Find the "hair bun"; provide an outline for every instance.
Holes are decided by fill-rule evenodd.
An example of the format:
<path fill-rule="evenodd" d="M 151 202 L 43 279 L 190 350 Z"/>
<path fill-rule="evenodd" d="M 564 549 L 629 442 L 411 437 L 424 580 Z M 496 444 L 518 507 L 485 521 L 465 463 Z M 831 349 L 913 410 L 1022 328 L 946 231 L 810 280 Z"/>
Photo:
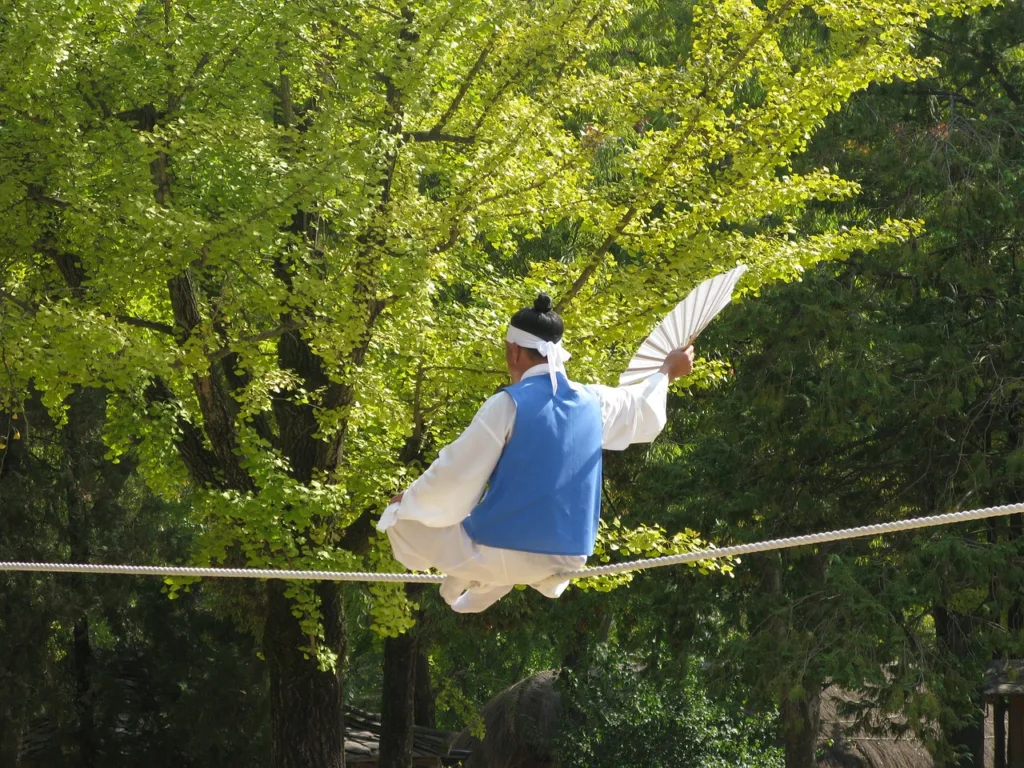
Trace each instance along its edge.
<path fill-rule="evenodd" d="M 534 310 L 541 313 L 546 313 L 551 311 L 553 304 L 551 297 L 545 293 L 538 294 L 538 296 L 533 305 Z"/>

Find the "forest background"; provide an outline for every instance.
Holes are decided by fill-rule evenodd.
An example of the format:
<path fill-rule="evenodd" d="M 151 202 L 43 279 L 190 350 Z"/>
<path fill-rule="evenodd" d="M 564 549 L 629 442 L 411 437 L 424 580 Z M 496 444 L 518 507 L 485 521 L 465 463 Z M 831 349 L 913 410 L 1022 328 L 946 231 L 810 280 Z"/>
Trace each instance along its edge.
<path fill-rule="evenodd" d="M 651 324 L 698 281 L 740 261 L 751 265 L 738 302 L 700 339 L 698 373 L 672 393 L 670 425 L 655 444 L 607 457 L 602 558 L 662 553 L 1020 500 L 1024 481 L 1021 253 L 1024 8 L 1014 2 L 663 2 L 214 3 L 3 0 L 0 13 L 0 552 L 3 560 L 194 563 L 395 570 L 371 524 L 387 499 L 417 474 L 502 380 L 499 336 L 509 314 L 545 288 L 564 311 L 576 379 L 611 383 Z M 814 765 L 821 693 L 837 685 L 916 732 L 943 765 L 977 765 L 982 673 L 991 660 L 1022 657 L 1021 518 L 752 557 L 723 567 L 669 569 L 572 590 L 556 603 L 519 591 L 480 617 L 452 616 L 430 590 L 5 574 L 0 592 L 0 765 L 343 766 L 340 720 L 346 703 L 384 713 L 383 766 L 408 766 L 411 722 L 478 728 L 480 707 L 494 693 L 539 669 L 565 669 L 566 723 L 556 749 L 563 765 Z"/>

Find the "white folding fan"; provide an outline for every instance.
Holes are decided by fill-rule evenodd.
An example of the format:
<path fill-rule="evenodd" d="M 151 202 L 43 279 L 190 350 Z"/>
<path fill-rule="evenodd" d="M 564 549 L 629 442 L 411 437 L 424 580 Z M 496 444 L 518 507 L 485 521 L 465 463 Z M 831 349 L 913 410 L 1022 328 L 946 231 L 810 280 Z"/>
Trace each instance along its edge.
<path fill-rule="evenodd" d="M 739 278 L 748 268 L 744 265 L 740 265 L 728 272 L 716 276 L 700 284 L 664 318 L 640 347 L 619 379 L 620 386 L 636 383 L 645 379 L 658 371 L 669 353 L 674 349 L 692 344 L 698 335 L 731 300 L 734 288 Z"/>

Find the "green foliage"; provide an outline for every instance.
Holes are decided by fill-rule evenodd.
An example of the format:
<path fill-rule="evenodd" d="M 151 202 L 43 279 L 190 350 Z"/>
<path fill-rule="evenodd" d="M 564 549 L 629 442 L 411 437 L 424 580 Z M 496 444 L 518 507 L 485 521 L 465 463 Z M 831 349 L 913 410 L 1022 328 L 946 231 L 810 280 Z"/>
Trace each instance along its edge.
<path fill-rule="evenodd" d="M 782 754 L 774 744 L 772 718 L 744 713 L 740 702 L 714 702 L 690 677 L 669 679 L 606 648 L 600 648 L 585 671 L 568 675 L 564 683 L 564 706 L 567 713 L 560 732 L 558 764 L 564 768 L 666 768 L 683 765 L 698 768 L 782 768 Z"/>
<path fill-rule="evenodd" d="M 707 372 L 674 418 L 673 440 L 644 455 L 643 487 L 612 477 L 623 511 L 603 539 L 604 553 L 657 554 L 701 546 L 693 529 L 722 542 L 843 524 L 873 512 L 895 517 L 964 499 L 1005 498 L 1019 487 L 1019 286 L 1017 282 L 1020 56 L 1015 8 L 965 23 L 935 20 L 990 5 L 936 0 L 625 2 L 483 2 L 254 2 L 5 0 L 0 11 L 0 410 L 13 415 L 0 439 L 0 462 L 20 445 L 13 422 L 36 390 L 56 427 L 71 421 L 77 388 L 104 388 L 106 459 L 132 467 L 159 498 L 175 501 L 172 529 L 190 532 L 170 554 L 195 562 L 306 568 L 388 568 L 386 546 L 364 524 L 458 432 L 503 376 L 498 339 L 508 316 L 542 287 L 560 300 L 580 381 L 611 379 L 658 316 L 700 280 L 741 260 L 751 267 L 735 324 L 710 332 Z M 629 597 L 573 591 L 556 606 L 523 592 L 453 629 L 434 654 L 439 673 L 460 682 L 444 699 L 463 714 L 507 682 L 579 652 L 606 618 L 633 649 L 666 632 L 682 654 L 697 640 L 771 700 L 827 676 L 863 682 L 904 638 L 949 660 L 926 609 L 935 598 L 980 641 L 949 677 L 933 676 L 929 688 L 962 703 L 974 662 L 994 646 L 1011 652 L 1015 638 L 975 630 L 993 616 L 1013 615 L 1020 574 L 965 556 L 973 541 L 908 552 L 895 544 L 873 543 L 741 564 L 730 581 L 688 570 L 632 580 Z M 305 653 L 327 668 L 339 662 L 312 591 L 290 590 Z M 361 630 L 392 636 L 411 627 L 410 604 L 402 591 L 381 588 Z M 670 713 L 693 706 L 650 685 L 634 694 L 663 736 Z M 221 595 L 219 607 L 258 630 L 266 603 L 257 589 Z M 900 658 L 891 701 L 930 716 L 938 706 L 909 690 L 913 661 Z M 24 529 L 50 541 L 55 523 L 36 509 Z M 772 288 L 811 272 L 813 293 Z M 843 103 L 872 84 L 895 82 L 848 110 Z M 693 720 L 720 735 L 718 714 L 700 709 Z M 59 660 L 63 645 L 51 639 L 30 651 Z M 992 600 L 979 590 L 979 574 L 996 578 Z M 19 558 L 36 553 L 27 534 L 16 539 Z M 812 270 L 820 262 L 854 256 L 848 266 Z M 997 528 L 992 537 L 1012 547 L 1013 531 Z M 165 551 L 107 549 L 126 558 Z M 913 87 L 941 93 L 912 100 Z M 887 245 L 876 261 L 862 254 Z"/>
<path fill-rule="evenodd" d="M 438 709 L 444 712 L 451 712 L 456 717 L 454 721 L 465 727 L 475 738 L 482 739 L 486 736 L 485 725 L 481 708 L 473 703 L 460 688 L 455 685 L 450 679 L 442 679 L 436 694 L 435 702 Z"/>
<path fill-rule="evenodd" d="M 1020 351 L 1024 330 L 1019 264 L 1022 144 L 1019 138 L 1021 70 L 1011 63 L 1024 23 L 1019 6 L 1007 6 L 967 19 L 932 22 L 922 35 L 924 51 L 942 56 L 944 70 L 918 83 L 871 89 L 844 109 L 815 140 L 807 166 L 827 165 L 858 181 L 864 193 L 857 200 L 809 206 L 797 228 L 864 223 L 882 215 L 921 219 L 925 228 L 908 242 L 809 270 L 800 284 L 769 288 L 710 329 L 704 341 L 730 369 L 714 389 L 695 389 L 672 411 L 671 442 L 654 450 L 637 482 L 622 485 L 619 500 L 646 519 L 647 510 L 667 510 L 657 520 L 668 528 L 690 525 L 718 544 L 736 543 L 1019 500 L 1022 486 L 1014 469 L 1021 435 Z M 671 589 L 654 623 L 685 653 L 700 653 L 762 703 L 783 707 L 796 691 L 803 699 L 829 682 L 861 691 L 867 705 L 903 716 L 942 760 L 974 748 L 981 674 L 993 657 L 1021 655 L 1020 533 L 1010 520 L 744 558 L 732 580 Z"/>
<path fill-rule="evenodd" d="M 91 764 L 99 768 L 129 764 L 163 766 L 231 764 L 260 765 L 268 740 L 266 683 L 262 666 L 256 660 L 257 644 L 249 628 L 254 618 L 234 613 L 251 588 L 237 583 L 217 592 L 210 586 L 194 587 L 169 604 L 158 579 L 5 573 L 0 608 L 0 680 L 0 765 L 38 764 L 59 768 Z M 35 399 L 13 422 L 22 426 L 22 439 L 0 457 L 0 559 L 47 562 L 89 560 L 91 555 L 108 562 L 181 561 L 190 552 L 192 533 L 186 526 L 167 524 L 182 518 L 186 501 L 169 502 L 154 498 L 134 472 L 130 457 L 117 466 L 102 460 L 103 392 L 86 392 L 72 396 L 68 424 L 57 429 Z"/>
<path fill-rule="evenodd" d="M 621 518 L 615 517 L 608 522 L 601 520 L 591 564 L 606 564 L 612 562 L 613 552 L 623 559 L 645 559 L 694 552 L 710 548 L 708 542 L 702 540 L 694 530 L 686 529 L 669 536 L 660 525 L 635 524 L 631 526 L 624 526 Z M 628 572 L 620 574 L 577 580 L 574 585 L 585 590 L 591 589 L 601 592 L 607 592 L 632 581 L 637 572 Z M 715 572 L 726 574 L 731 573 L 734 566 L 730 558 L 690 562 L 689 567 L 698 569 L 701 574 L 706 575 Z"/>
<path fill-rule="evenodd" d="M 394 583 L 374 583 L 368 586 L 372 599 L 371 616 L 372 622 L 369 628 L 382 637 L 396 637 L 410 630 L 415 623 L 412 615 L 420 606 L 408 598 L 404 584 Z M 382 546 L 369 555 L 370 566 L 374 572 L 400 572 L 404 569 L 391 555 L 386 546 Z M 378 537 L 384 539 L 384 534 Z"/>
<path fill-rule="evenodd" d="M 796 234 L 792 222 L 811 201 L 846 199 L 858 189 L 824 167 L 796 173 L 790 159 L 845 98 L 873 81 L 921 77 L 934 65 L 911 54 L 916 29 L 935 12 L 961 12 L 984 3 L 797 3 L 710 2 L 687 5 L 669 24 L 686 60 L 628 53 L 655 10 L 593 0 L 538 4 L 526 15 L 512 2 L 408 5 L 280 3 L 96 2 L 9 2 L 5 7 L 0 102 L 5 111 L 0 142 L 0 231 L 4 232 L 2 403 L 16 410 L 30 381 L 57 420 L 74 385 L 107 387 L 111 391 L 107 438 L 113 458 L 132 444 L 149 485 L 163 495 L 191 480 L 202 534 L 196 561 L 345 568 L 356 562 L 339 543 L 345 529 L 409 479 L 409 455 L 423 461 L 452 436 L 497 380 L 499 332 L 511 311 L 541 286 L 561 298 L 577 357 L 576 376 L 594 381 L 620 366 L 654 319 L 699 279 L 743 259 L 752 269 L 744 290 L 795 277 L 812 263 L 909 237 L 915 226 L 898 221 Z M 811 15 L 830 38 L 829 56 L 813 55 L 792 45 Z M 578 248 L 532 253 L 522 245 L 568 225 Z"/>

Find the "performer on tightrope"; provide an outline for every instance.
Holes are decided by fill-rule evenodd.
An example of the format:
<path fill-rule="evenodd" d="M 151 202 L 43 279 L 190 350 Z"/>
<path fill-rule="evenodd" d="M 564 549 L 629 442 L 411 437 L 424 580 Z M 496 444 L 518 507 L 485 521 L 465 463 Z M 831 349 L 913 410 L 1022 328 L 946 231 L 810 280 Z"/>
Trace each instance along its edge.
<path fill-rule="evenodd" d="M 562 347 L 563 323 L 546 294 L 541 294 L 532 306 L 514 314 L 506 335 L 505 354 L 512 383 L 483 403 L 470 425 L 405 492 L 394 497 L 377 528 L 387 531 L 396 559 L 411 570 L 437 569 L 447 575 L 439 593 L 457 613 L 481 612 L 520 584 L 527 584 L 550 598 L 558 598 L 570 583 L 556 575 L 581 568 L 593 552 L 601 506 L 602 450 L 624 450 L 629 444 L 651 442 L 665 426 L 667 383 L 692 371 L 693 346 L 672 350 L 659 371 L 641 383 L 619 388 L 581 384 L 568 380 L 563 363 L 571 357 Z"/>

